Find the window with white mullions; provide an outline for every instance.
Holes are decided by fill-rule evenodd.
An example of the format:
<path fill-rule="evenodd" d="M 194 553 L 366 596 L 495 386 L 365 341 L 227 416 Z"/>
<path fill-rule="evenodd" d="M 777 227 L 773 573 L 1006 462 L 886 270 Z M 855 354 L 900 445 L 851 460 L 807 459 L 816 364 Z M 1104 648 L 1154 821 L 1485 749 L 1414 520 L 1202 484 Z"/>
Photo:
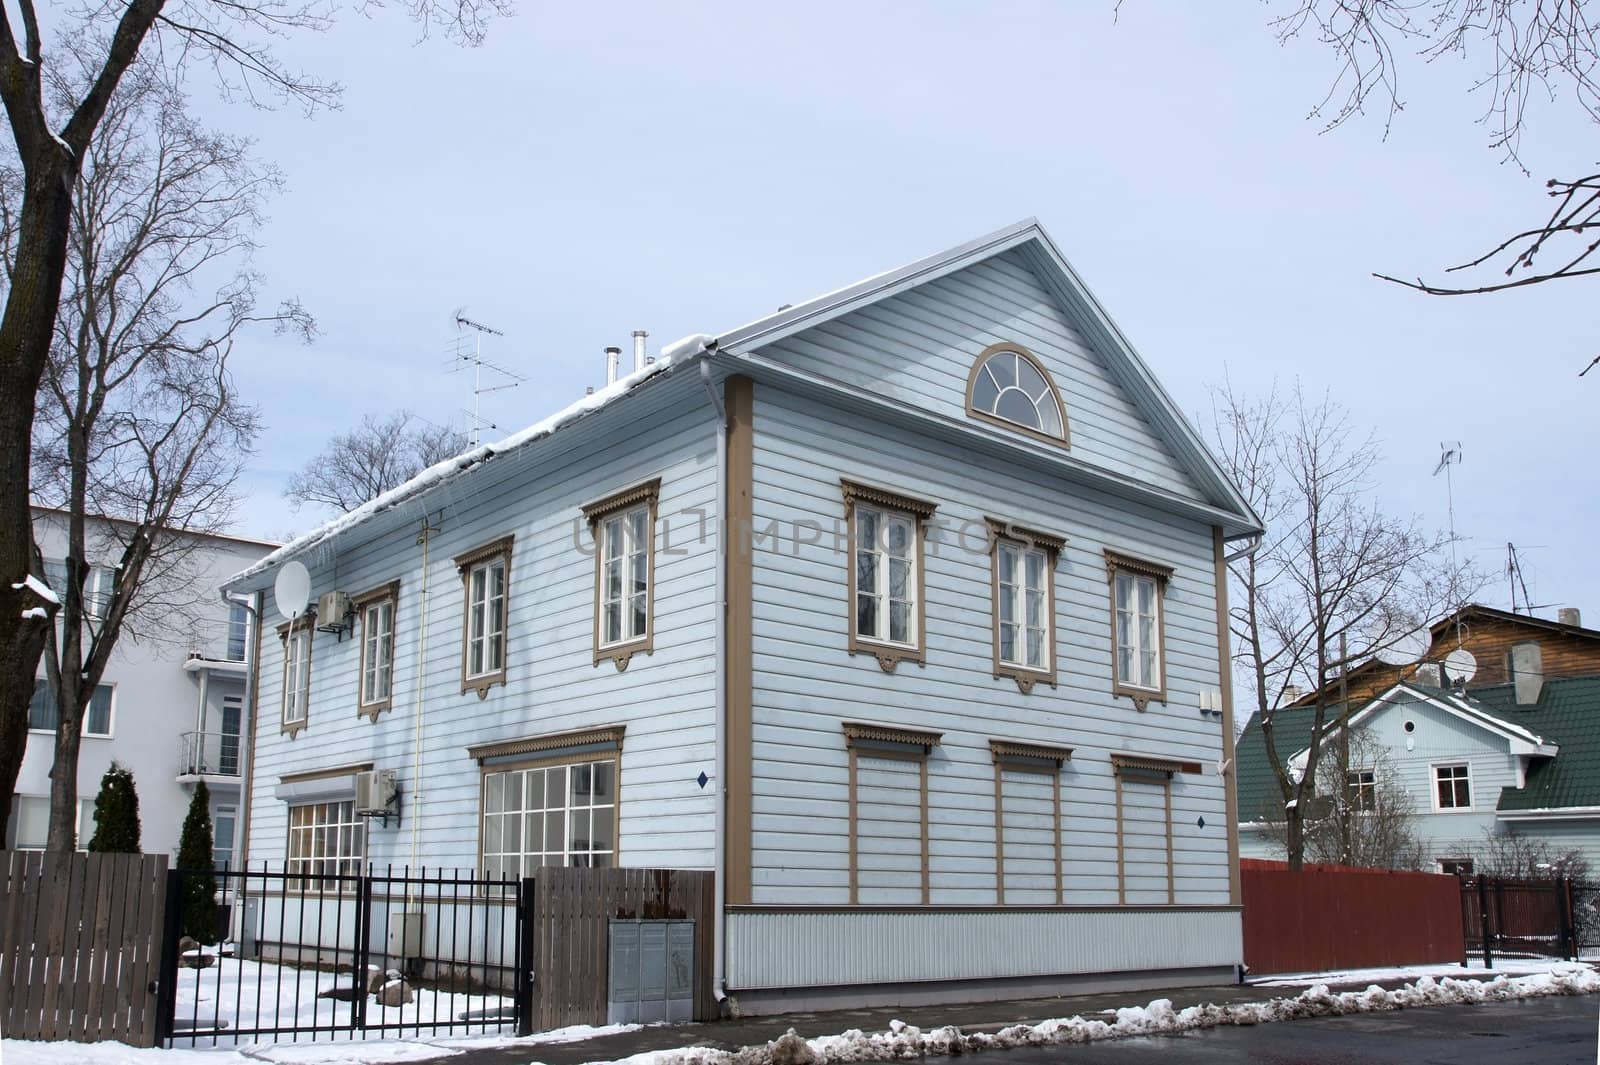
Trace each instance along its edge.
<path fill-rule="evenodd" d="M 483 777 L 482 855 L 484 875 L 491 878 L 531 876 L 542 866 L 608 867 L 614 864 L 616 848 L 616 761 L 608 759 L 564 765 L 534 766 L 487 773 Z"/>
<path fill-rule="evenodd" d="M 856 632 L 858 638 L 907 646 L 915 645 L 918 639 L 916 602 L 917 526 L 915 518 L 909 515 L 858 505 L 855 512 Z"/>
<path fill-rule="evenodd" d="M 362 613 L 363 641 L 362 659 L 363 663 L 361 701 L 364 706 L 390 702 L 392 686 L 392 665 L 395 603 L 393 599 L 383 599 L 366 605 Z"/>
<path fill-rule="evenodd" d="M 1005 664 L 1042 671 L 1049 669 L 1050 612 L 1048 575 L 1050 560 L 1045 550 L 1003 541 L 997 547 L 999 660 Z"/>
<path fill-rule="evenodd" d="M 504 558 L 497 557 L 470 566 L 468 576 L 468 626 L 467 679 L 494 674 L 505 669 L 506 565 Z"/>
<path fill-rule="evenodd" d="M 1118 571 L 1115 578 L 1116 600 L 1116 633 L 1118 680 L 1122 685 L 1153 690 L 1161 688 L 1159 633 L 1160 588 L 1155 578 Z"/>
<path fill-rule="evenodd" d="M 1460 809 L 1468 809 L 1472 807 L 1469 768 L 1468 764 L 1436 765 L 1434 771 L 1436 786 L 1437 808 L 1441 810 Z"/>
<path fill-rule="evenodd" d="M 289 807 L 289 832 L 286 868 L 287 873 L 321 877 L 359 875 L 365 854 L 365 822 L 354 813 L 354 802 L 348 801 L 296 805 Z M 320 885 L 337 889 L 337 883 Z M 353 885 L 346 885 L 347 890 L 353 890 Z"/>
<path fill-rule="evenodd" d="M 1059 394 L 1036 358 L 1017 345 L 1001 344 L 987 349 L 979 355 L 969 376 L 968 409 L 973 414 L 986 419 L 998 420 L 1062 442 L 1066 441 L 1066 421 Z"/>
<path fill-rule="evenodd" d="M 306 724 L 308 713 L 311 640 L 310 622 L 301 622 L 301 626 L 284 634 L 284 674 L 282 700 L 282 723 L 286 727 Z"/>
<path fill-rule="evenodd" d="M 1352 809 L 1358 812 L 1370 812 L 1376 809 L 1376 787 L 1374 770 L 1351 770 L 1346 773 L 1346 783 L 1348 798 Z"/>
<path fill-rule="evenodd" d="M 649 614 L 650 516 L 649 506 L 641 506 L 605 518 L 602 523 L 602 602 L 601 647 L 609 647 L 642 639 L 647 635 Z"/>

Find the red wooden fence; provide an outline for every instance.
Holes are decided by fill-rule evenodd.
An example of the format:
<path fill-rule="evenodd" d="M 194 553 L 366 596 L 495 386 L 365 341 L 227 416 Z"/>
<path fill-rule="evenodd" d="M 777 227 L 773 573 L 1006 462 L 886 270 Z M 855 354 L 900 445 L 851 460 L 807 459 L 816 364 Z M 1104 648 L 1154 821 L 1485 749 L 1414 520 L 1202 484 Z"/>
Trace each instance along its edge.
<path fill-rule="evenodd" d="M 1307 865 L 1296 874 L 1282 862 L 1245 859 L 1241 863 L 1245 963 L 1253 973 L 1280 973 L 1463 961 L 1465 950 L 1460 882 L 1452 875 Z"/>

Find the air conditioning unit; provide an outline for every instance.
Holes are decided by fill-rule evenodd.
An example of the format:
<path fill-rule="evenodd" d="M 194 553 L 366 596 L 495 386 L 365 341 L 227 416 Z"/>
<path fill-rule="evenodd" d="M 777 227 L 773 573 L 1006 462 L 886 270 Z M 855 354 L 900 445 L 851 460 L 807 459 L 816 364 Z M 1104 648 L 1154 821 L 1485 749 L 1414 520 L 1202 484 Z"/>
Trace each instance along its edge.
<path fill-rule="evenodd" d="M 386 817 L 398 812 L 398 788 L 396 770 L 370 770 L 357 773 L 355 779 L 354 811 L 357 815 Z"/>
<path fill-rule="evenodd" d="M 347 593 L 339 591 L 331 591 L 320 595 L 316 609 L 318 631 L 344 633 L 355 611 L 351 596 Z"/>

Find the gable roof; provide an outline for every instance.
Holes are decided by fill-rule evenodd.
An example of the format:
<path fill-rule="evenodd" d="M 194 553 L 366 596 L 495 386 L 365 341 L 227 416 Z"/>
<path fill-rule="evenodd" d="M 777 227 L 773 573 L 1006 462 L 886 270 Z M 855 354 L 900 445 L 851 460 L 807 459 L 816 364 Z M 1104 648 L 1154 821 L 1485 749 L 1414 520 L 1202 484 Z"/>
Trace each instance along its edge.
<path fill-rule="evenodd" d="M 1262 522 L 1190 422 L 1039 223 L 1029 218 L 948 250 L 868 278 L 750 322 L 715 338 L 718 351 L 736 356 L 749 356 L 764 346 L 1016 249 L 1046 288 L 1073 317 L 1088 342 L 1101 354 L 1105 365 L 1210 502 L 1231 519 L 1228 538 L 1235 539 L 1260 533 Z"/>
<path fill-rule="evenodd" d="M 1563 808 L 1600 808 L 1600 677 L 1546 679 L 1538 702 L 1530 706 L 1517 706 L 1512 684 L 1473 691 L 1474 698 L 1507 720 L 1515 721 L 1559 744 L 1561 753 L 1554 758 L 1533 763 L 1528 770 L 1524 789 L 1503 788 L 1496 810 L 1503 812 L 1530 811 Z"/>
<path fill-rule="evenodd" d="M 1006 252 L 1019 248 L 1050 292 L 1075 314 L 1089 341 L 1101 351 L 1110 370 L 1215 507 L 1229 540 L 1260 534 L 1262 522 L 1199 435 L 1036 220 L 1030 218 L 948 250 L 838 289 L 718 335 L 695 334 L 665 346 L 655 362 L 495 444 L 481 445 L 426 470 L 393 489 L 285 545 L 226 582 L 229 587 L 260 583 L 264 573 L 291 559 L 327 545 L 380 514 L 391 512 L 500 455 L 533 447 L 576 421 L 596 414 L 623 398 L 700 359 L 736 360 L 776 340 Z"/>
<path fill-rule="evenodd" d="M 1522 723 L 1496 711 L 1473 696 L 1407 683 L 1399 683 L 1367 703 L 1350 716 L 1350 726 L 1358 727 L 1378 712 L 1404 701 L 1425 703 L 1456 718 L 1507 740 L 1512 754 L 1545 757 L 1553 757 L 1557 752 L 1556 746 Z"/>

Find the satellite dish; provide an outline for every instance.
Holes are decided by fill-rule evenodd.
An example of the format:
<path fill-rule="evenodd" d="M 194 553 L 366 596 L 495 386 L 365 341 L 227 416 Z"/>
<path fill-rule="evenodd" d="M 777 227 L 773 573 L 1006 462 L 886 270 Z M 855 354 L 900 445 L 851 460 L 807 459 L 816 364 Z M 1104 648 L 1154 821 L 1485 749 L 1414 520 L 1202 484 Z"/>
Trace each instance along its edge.
<path fill-rule="evenodd" d="M 1444 667 L 1451 681 L 1458 681 L 1464 685 L 1470 682 L 1476 674 L 1477 664 L 1475 656 L 1469 651 L 1464 648 L 1458 648 L 1449 653 L 1444 660 Z"/>
<path fill-rule="evenodd" d="M 1375 652 L 1375 657 L 1386 664 L 1398 666 L 1407 665 L 1420 660 L 1428 651 L 1431 646 L 1431 637 L 1426 629 L 1419 628 L 1405 634 Z"/>
<path fill-rule="evenodd" d="M 276 577 L 274 585 L 274 598 L 280 614 L 287 620 L 292 620 L 304 612 L 309 602 L 310 592 L 310 577 L 307 569 L 300 561 L 290 561 L 284 565 Z"/>

